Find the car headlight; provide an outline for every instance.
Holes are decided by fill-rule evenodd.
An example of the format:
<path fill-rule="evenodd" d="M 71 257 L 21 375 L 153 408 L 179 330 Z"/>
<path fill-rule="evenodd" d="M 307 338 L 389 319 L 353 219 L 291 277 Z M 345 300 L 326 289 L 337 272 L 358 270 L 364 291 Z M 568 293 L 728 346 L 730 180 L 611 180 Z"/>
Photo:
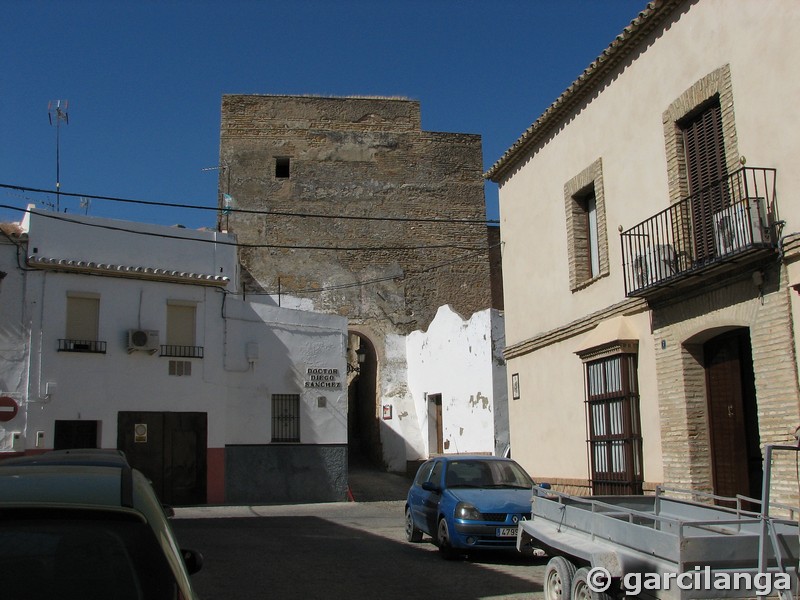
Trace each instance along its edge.
<path fill-rule="evenodd" d="M 460 502 L 456 505 L 455 514 L 455 519 L 472 520 L 482 520 L 482 514 L 472 505 L 464 502 Z"/>

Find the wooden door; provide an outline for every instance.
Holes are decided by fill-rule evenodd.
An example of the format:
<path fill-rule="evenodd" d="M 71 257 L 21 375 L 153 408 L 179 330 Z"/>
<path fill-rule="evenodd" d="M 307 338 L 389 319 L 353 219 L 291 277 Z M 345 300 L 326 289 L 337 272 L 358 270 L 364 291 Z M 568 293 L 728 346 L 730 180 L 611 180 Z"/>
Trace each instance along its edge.
<path fill-rule="evenodd" d="M 430 403 L 429 414 L 429 433 L 430 453 L 432 454 L 435 447 L 435 454 L 443 454 L 444 448 L 442 414 L 442 394 L 428 394 L 428 399 Z"/>
<path fill-rule="evenodd" d="M 762 469 L 752 361 L 748 331 L 744 330 L 720 336 L 705 344 L 704 351 L 705 358 L 712 474 L 715 494 L 732 497 L 739 494 L 759 499 Z"/>
<path fill-rule="evenodd" d="M 98 448 L 98 432 L 97 421 L 91 420 L 56 420 L 54 428 L 54 450 L 89 448 Z"/>
<path fill-rule="evenodd" d="M 201 504 L 206 502 L 207 448 L 207 413 L 135 412 L 121 411 L 118 416 L 118 448 L 125 453 L 132 467 L 142 471 L 150 481 L 162 502 L 176 505 Z"/>

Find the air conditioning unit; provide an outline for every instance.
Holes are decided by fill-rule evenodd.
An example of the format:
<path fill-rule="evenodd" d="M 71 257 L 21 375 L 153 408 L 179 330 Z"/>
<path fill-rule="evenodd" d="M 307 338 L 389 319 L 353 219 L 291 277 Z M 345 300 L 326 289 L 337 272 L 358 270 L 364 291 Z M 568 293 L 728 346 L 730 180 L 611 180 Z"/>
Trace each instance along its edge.
<path fill-rule="evenodd" d="M 634 289 L 642 289 L 665 279 L 675 274 L 675 253 L 672 245 L 656 245 L 634 258 L 633 265 Z"/>
<path fill-rule="evenodd" d="M 713 214 L 713 225 L 716 247 L 718 256 L 723 256 L 754 244 L 761 243 L 768 240 L 768 231 L 764 229 L 760 213 L 761 204 L 756 198 L 749 202 L 742 202 L 732 205 L 723 210 Z"/>
<path fill-rule="evenodd" d="M 129 353 L 136 351 L 145 351 L 153 354 L 159 350 L 159 332 L 154 330 L 148 330 L 130 329 L 128 332 L 128 340 L 127 347 Z"/>

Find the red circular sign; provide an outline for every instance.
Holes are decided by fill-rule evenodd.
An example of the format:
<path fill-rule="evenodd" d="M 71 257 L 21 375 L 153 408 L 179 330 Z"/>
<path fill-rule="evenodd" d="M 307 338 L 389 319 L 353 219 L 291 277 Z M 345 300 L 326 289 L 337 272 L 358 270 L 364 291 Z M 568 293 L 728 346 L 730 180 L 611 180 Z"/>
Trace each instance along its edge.
<path fill-rule="evenodd" d="M 4 422 L 12 420 L 17 414 L 19 406 L 13 398 L 6 396 L 0 396 L 0 422 Z"/>

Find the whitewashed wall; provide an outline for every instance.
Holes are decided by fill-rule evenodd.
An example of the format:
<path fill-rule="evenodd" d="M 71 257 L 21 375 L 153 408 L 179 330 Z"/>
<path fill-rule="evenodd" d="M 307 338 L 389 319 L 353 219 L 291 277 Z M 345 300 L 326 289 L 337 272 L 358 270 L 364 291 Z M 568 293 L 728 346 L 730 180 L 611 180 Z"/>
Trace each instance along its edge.
<path fill-rule="evenodd" d="M 27 387 L 27 378 L 29 357 L 28 342 L 29 331 L 25 326 L 23 318 L 23 308 L 24 280 L 23 272 L 17 268 L 17 247 L 0 234 L 0 271 L 7 273 L 0 283 L 0 396 L 10 397 L 19 404 L 24 404 Z M 23 409 L 12 421 L 0 422 L 0 452 L 13 451 L 13 432 L 23 432 L 26 424 L 26 415 Z"/>
<path fill-rule="evenodd" d="M 40 448 L 52 448 L 55 419 L 102 420 L 100 445 L 115 448 L 118 410 L 207 412 L 208 416 L 208 448 L 220 448 L 231 443 L 267 444 L 270 439 L 270 396 L 274 393 L 300 393 L 302 406 L 301 442 L 312 444 L 344 444 L 347 436 L 345 362 L 346 319 L 244 301 L 216 287 L 38 270 L 23 272 L 17 268 L 15 248 L 0 245 L 0 269 L 8 273 L 0 287 L 0 306 L 4 310 L 0 328 L 0 395 L 17 394 L 23 406 L 17 418 L 0 429 L 23 433 L 19 449 L 36 447 L 38 431 Z M 236 246 L 192 241 L 192 235 L 207 240 L 233 241 L 231 237 L 212 232 L 201 232 L 86 217 L 70 217 L 78 221 L 157 233 L 143 242 L 133 234 L 94 228 L 50 218 L 33 212 L 24 225 L 29 228 L 29 248 L 39 256 L 169 269 L 229 276 L 236 274 Z M 168 375 L 168 358 L 127 350 L 127 330 L 137 328 L 166 332 L 166 307 L 169 300 L 196 303 L 197 345 L 204 347 L 204 359 L 193 359 L 192 376 L 178 377 Z M 99 339 L 107 342 L 107 354 L 57 352 L 59 338 L 65 337 L 67 292 L 89 292 L 100 296 Z M 335 373 L 330 387 L 310 387 L 309 368 L 324 368 Z M 0 450 L 11 450 L 5 436 L 0 435 Z"/>
<path fill-rule="evenodd" d="M 466 321 L 448 306 L 442 306 L 426 332 L 416 331 L 407 337 L 408 389 L 414 403 L 422 444 L 418 457 L 408 458 L 423 458 L 437 451 L 431 444 L 428 394 L 442 394 L 442 418 L 445 453 L 459 453 L 474 452 L 493 454 L 506 447 L 508 432 L 505 368 L 501 358 L 503 339 L 502 318 L 497 311 L 489 309 L 474 314 Z"/>

